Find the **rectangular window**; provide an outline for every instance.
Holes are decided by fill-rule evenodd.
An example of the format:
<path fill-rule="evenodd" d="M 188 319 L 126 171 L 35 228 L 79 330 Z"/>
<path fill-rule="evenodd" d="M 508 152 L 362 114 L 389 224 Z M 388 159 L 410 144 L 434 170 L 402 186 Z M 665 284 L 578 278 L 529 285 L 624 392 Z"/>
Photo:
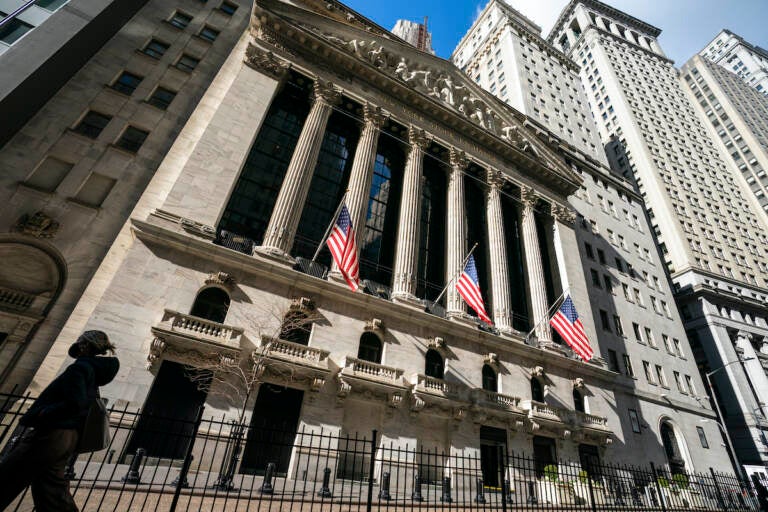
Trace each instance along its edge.
<path fill-rule="evenodd" d="M 611 277 L 609 275 L 605 274 L 603 277 L 605 289 L 610 293 L 613 294 L 613 285 Z"/>
<path fill-rule="evenodd" d="M 659 383 L 662 387 L 667 388 L 668 388 L 668 383 L 662 367 L 659 365 L 655 365 L 656 375 Z"/>
<path fill-rule="evenodd" d="M 655 339 L 652 332 L 650 328 L 646 327 L 645 330 L 645 335 L 647 343 L 652 347 L 656 348 L 657 346 Z"/>
<path fill-rule="evenodd" d="M 674 355 L 674 353 L 669 336 L 665 335 L 667 334 L 662 334 L 662 338 L 664 346 L 667 352 Z"/>
<path fill-rule="evenodd" d="M 183 54 L 179 59 L 176 64 L 176 68 L 183 71 L 190 72 L 196 68 L 200 60 L 187 54 Z"/>
<path fill-rule="evenodd" d="M 210 42 L 213 42 L 219 36 L 220 31 L 214 29 L 206 25 L 201 30 L 198 35 L 201 38 Z"/>
<path fill-rule="evenodd" d="M 701 426 L 697 426 L 696 428 L 700 441 L 702 447 L 706 449 L 709 449 L 709 445 L 704 430 Z"/>
<path fill-rule="evenodd" d="M 220 11 L 221 11 L 225 14 L 230 16 L 234 14 L 238 7 L 238 6 L 230 2 L 223 2 L 219 7 Z"/>
<path fill-rule="evenodd" d="M 146 101 L 150 104 L 163 110 L 167 109 L 170 104 L 176 96 L 176 92 L 166 89 L 162 87 L 157 87 L 150 98 Z"/>
<path fill-rule="evenodd" d="M 143 79 L 143 77 L 124 71 L 112 85 L 111 87 L 115 90 L 130 97 Z"/>
<path fill-rule="evenodd" d="M 93 207 L 100 207 L 114 186 L 116 180 L 93 172 L 86 180 L 74 198 L 75 201 Z"/>
<path fill-rule="evenodd" d="M 168 21 L 172 25 L 177 28 L 182 29 L 186 28 L 192 20 L 193 17 L 177 10 Z"/>
<path fill-rule="evenodd" d="M 26 33 L 33 29 L 33 25 L 27 23 L 15 18 L 0 28 L 0 41 L 10 45 L 20 38 Z M 0 11 L 0 17 L 4 18 L 8 15 Z"/>
<path fill-rule="evenodd" d="M 618 271 L 619 270 L 620 272 L 624 272 L 624 268 L 622 260 L 619 258 L 615 258 L 615 265 Z"/>
<path fill-rule="evenodd" d="M 634 373 L 630 358 L 628 354 L 623 354 L 623 359 L 625 374 L 630 377 L 634 377 Z"/>
<path fill-rule="evenodd" d="M 619 373 L 619 364 L 617 355 L 616 350 L 608 349 L 608 365 L 610 370 Z"/>
<path fill-rule="evenodd" d="M 24 183 L 26 185 L 42 191 L 51 192 L 55 190 L 74 165 L 53 157 L 49 156 L 42 161 Z"/>
<path fill-rule="evenodd" d="M 689 375 L 685 375 L 685 381 L 689 392 L 692 396 L 696 396 L 696 389 L 693 382 L 692 377 Z"/>
<path fill-rule="evenodd" d="M 72 131 L 93 139 L 97 138 L 102 131 L 110 121 L 112 117 L 108 115 L 102 114 L 95 111 L 89 111 L 76 126 Z"/>
<path fill-rule="evenodd" d="M 606 311 L 601 309 L 599 312 L 601 320 L 602 329 L 606 331 L 611 332 L 611 329 L 608 314 Z"/>
<path fill-rule="evenodd" d="M 673 371 L 673 375 L 676 383 L 676 385 L 679 391 L 684 394 L 687 394 L 687 391 L 681 377 L 680 373 L 676 371 Z"/>
<path fill-rule="evenodd" d="M 142 49 L 142 53 L 146 55 L 156 59 L 160 59 L 168 49 L 170 45 L 155 39 L 153 39 Z"/>
<path fill-rule="evenodd" d="M 635 336 L 636 341 L 643 343 L 640 327 L 638 323 L 633 322 L 632 324 L 634 336 Z"/>
<path fill-rule="evenodd" d="M 633 409 L 628 409 L 632 432 L 640 435 L 641 429 L 639 418 L 637 411 Z"/>
<path fill-rule="evenodd" d="M 588 258 L 592 260 L 594 260 L 594 254 L 593 249 L 591 244 L 585 242 L 584 246 L 585 248 L 585 252 Z"/>
<path fill-rule="evenodd" d="M 593 269 L 590 269 L 590 273 L 592 281 L 593 286 L 597 288 L 601 288 L 601 284 L 600 277 L 597 271 Z"/>
<path fill-rule="evenodd" d="M 598 248 L 597 253 L 599 263 L 604 264 L 606 263 L 605 254 L 603 250 L 599 249 Z"/>
<path fill-rule="evenodd" d="M 651 364 L 647 361 L 643 361 L 642 363 L 643 365 L 643 369 L 648 383 L 652 384 L 656 384 L 651 368 Z"/>
<path fill-rule="evenodd" d="M 614 326 L 616 334 L 620 335 L 618 336 L 623 336 L 624 332 L 622 322 L 620 316 L 616 315 L 613 315 Z"/>
<path fill-rule="evenodd" d="M 115 144 L 116 146 L 133 153 L 137 152 L 144 142 L 149 134 L 150 133 L 132 126 L 128 126 Z"/>

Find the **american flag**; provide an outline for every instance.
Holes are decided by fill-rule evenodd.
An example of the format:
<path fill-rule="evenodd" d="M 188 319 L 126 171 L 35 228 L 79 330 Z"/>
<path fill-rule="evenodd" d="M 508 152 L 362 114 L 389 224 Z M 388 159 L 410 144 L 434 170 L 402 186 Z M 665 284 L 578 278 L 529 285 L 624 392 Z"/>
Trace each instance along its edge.
<path fill-rule="evenodd" d="M 477 314 L 479 318 L 490 325 L 492 325 L 492 322 L 485 310 L 481 292 L 479 285 L 479 281 L 476 267 L 474 257 L 470 255 L 463 271 L 457 282 L 456 287 L 460 295 L 465 301 Z"/>
<path fill-rule="evenodd" d="M 550 321 L 551 326 L 557 331 L 571 348 L 585 361 L 589 361 L 593 356 L 593 351 L 588 340 L 582 323 L 570 296 L 566 296 L 565 300 L 557 312 Z"/>
<path fill-rule="evenodd" d="M 359 284 L 359 264 L 354 232 L 350 216 L 346 206 L 344 204 L 328 239 L 327 243 L 334 260 L 347 283 L 353 291 L 357 291 Z"/>

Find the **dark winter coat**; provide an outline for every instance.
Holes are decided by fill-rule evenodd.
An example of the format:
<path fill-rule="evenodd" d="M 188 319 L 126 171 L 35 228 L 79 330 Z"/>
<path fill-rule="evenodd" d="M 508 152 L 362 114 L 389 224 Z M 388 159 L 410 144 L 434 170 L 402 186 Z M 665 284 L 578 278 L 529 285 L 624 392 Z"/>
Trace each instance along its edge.
<path fill-rule="evenodd" d="M 78 358 L 60 375 L 48 385 L 21 420 L 21 424 L 28 427 L 34 427 L 41 430 L 62 429 L 75 429 L 80 430 L 83 426 L 89 410 L 91 401 L 96 395 L 98 387 L 105 385 L 113 380 L 119 369 L 119 360 L 114 357 L 95 357 L 86 356 Z"/>

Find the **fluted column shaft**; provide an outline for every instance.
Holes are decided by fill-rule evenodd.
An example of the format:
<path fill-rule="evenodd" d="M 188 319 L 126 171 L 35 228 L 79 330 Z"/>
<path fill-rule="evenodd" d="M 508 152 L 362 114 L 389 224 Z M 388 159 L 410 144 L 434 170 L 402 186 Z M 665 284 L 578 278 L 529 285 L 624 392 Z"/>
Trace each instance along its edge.
<path fill-rule="evenodd" d="M 491 271 L 493 316 L 495 326 L 502 332 L 512 332 L 508 261 L 500 190 L 503 185 L 503 178 L 497 173 L 489 173 L 486 200 L 486 211 L 488 230 L 489 254 Z"/>
<path fill-rule="evenodd" d="M 334 89 L 332 84 L 316 80 L 314 86 L 314 102 L 302 129 L 275 204 L 260 250 L 267 253 L 290 259 L 289 252 L 292 246 L 317 162 L 328 120 L 332 112 L 332 105 L 340 100 L 340 93 Z"/>
<path fill-rule="evenodd" d="M 397 299 L 410 299 L 415 298 L 417 265 L 418 265 L 419 233 L 420 214 L 422 194 L 422 179 L 424 150 L 428 141 L 423 131 L 410 126 L 409 131 L 410 149 L 405 167 L 399 219 L 399 226 L 394 269 L 393 286 L 393 297 Z"/>
<path fill-rule="evenodd" d="M 534 213 L 537 197 L 533 189 L 525 187 L 522 196 L 523 202 L 522 227 L 526 267 L 530 292 L 531 306 L 535 328 L 535 333 L 540 342 L 545 341 L 551 341 L 552 337 L 547 317 L 548 306 L 546 292 L 546 285 Z"/>
<path fill-rule="evenodd" d="M 464 153 L 451 148 L 450 153 L 450 165 L 447 182 L 446 257 L 446 283 L 455 278 L 463 270 L 461 267 L 467 252 L 465 213 L 464 171 L 468 163 Z M 449 284 L 446 293 L 446 312 L 448 316 L 462 315 L 465 311 L 464 303 L 454 283 Z"/>
<path fill-rule="evenodd" d="M 364 123 L 361 134 L 355 153 L 348 186 L 348 190 L 345 202 L 347 206 L 355 233 L 356 246 L 361 249 L 361 242 L 365 227 L 365 217 L 369 201 L 371 185 L 375 162 L 379 135 L 379 129 L 384 119 L 379 108 L 367 103 L 364 107 Z M 331 272 L 338 273 L 338 266 L 334 260 Z"/>

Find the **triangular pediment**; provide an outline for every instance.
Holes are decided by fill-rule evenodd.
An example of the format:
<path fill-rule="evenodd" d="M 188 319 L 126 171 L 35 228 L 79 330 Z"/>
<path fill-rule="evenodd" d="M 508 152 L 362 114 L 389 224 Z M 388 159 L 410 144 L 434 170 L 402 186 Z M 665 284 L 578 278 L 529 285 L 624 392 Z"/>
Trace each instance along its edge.
<path fill-rule="evenodd" d="M 496 139 L 495 144 L 507 145 L 536 170 L 544 169 L 558 184 L 557 189 L 575 189 L 581 180 L 526 121 L 525 116 L 480 87 L 449 61 L 421 51 L 349 10 L 342 5 L 308 0 L 256 0 L 252 32 L 257 38 L 267 30 L 271 33 L 278 22 L 283 24 L 282 33 L 288 37 L 281 40 L 288 53 L 312 52 L 318 57 L 330 57 L 330 47 L 337 58 L 355 59 L 358 69 L 367 69 L 376 85 L 384 85 L 387 91 L 395 91 L 398 86 L 423 97 L 413 103 L 418 107 L 428 106 L 440 111 L 439 119 L 444 121 L 448 116 L 470 123 L 485 137 Z M 318 43 L 329 46 L 322 49 Z"/>

